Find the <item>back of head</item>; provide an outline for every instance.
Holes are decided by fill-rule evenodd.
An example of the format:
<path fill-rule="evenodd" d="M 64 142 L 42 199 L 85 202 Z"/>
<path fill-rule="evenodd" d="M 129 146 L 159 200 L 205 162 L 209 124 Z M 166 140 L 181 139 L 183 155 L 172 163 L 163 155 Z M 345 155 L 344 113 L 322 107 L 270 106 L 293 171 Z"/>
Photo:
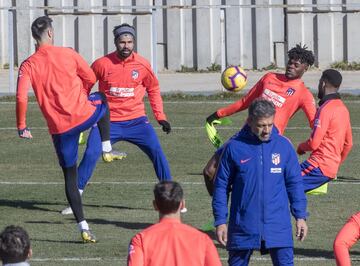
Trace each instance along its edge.
<path fill-rule="evenodd" d="M 4 264 L 7 263 L 13 263 L 24 262 L 28 258 L 30 249 L 30 240 L 28 235 L 26 231 L 22 227 L 16 226 L 11 225 L 11 226 L 6 227 L 0 235 L 0 257 Z"/>
<path fill-rule="evenodd" d="M 33 38 L 37 41 L 39 41 L 41 40 L 43 35 L 46 31 L 47 29 L 52 28 L 52 19 L 46 16 L 43 16 L 38 18 L 32 23 L 31 28 L 31 30 Z"/>
<path fill-rule="evenodd" d="M 161 214 L 165 215 L 177 212 L 179 208 L 180 204 L 183 199 L 183 191 L 179 183 L 172 181 L 162 181 L 157 184 L 156 184 L 154 188 L 154 192 L 155 202 L 158 209 Z"/>
<path fill-rule="evenodd" d="M 248 109 L 248 115 L 250 119 L 257 120 L 261 118 L 266 118 L 275 115 L 275 108 L 274 104 L 270 101 L 264 98 L 260 97 L 260 98 L 255 99 L 251 104 Z"/>
<path fill-rule="evenodd" d="M 328 69 L 324 71 L 323 72 L 321 78 L 322 80 L 327 82 L 332 86 L 335 88 L 339 88 L 341 84 L 342 80 L 342 76 L 339 71 L 338 71 L 334 69 Z"/>
<path fill-rule="evenodd" d="M 295 59 L 293 60 L 300 60 L 301 63 L 306 64 L 309 66 L 311 66 L 314 64 L 315 60 L 315 58 L 313 52 L 310 50 L 308 50 L 306 45 L 302 46 L 301 44 L 297 44 L 296 46 L 288 51 L 288 54 L 289 60 Z"/>

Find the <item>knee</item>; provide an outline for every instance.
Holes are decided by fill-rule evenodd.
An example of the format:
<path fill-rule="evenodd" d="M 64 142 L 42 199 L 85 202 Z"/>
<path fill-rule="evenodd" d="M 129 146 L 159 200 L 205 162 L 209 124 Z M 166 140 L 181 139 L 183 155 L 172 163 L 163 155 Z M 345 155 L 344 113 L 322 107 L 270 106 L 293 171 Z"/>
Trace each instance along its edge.
<path fill-rule="evenodd" d="M 207 164 L 203 170 L 203 174 L 204 178 L 208 179 L 209 180 L 213 180 L 215 173 L 215 169 L 211 167 L 210 168 Z"/>
<path fill-rule="evenodd" d="M 85 158 L 90 161 L 95 161 L 95 163 L 100 156 L 101 154 L 101 149 L 95 149 L 91 148 L 89 149 L 90 148 L 86 149 L 85 153 L 84 154 L 84 158 Z"/>

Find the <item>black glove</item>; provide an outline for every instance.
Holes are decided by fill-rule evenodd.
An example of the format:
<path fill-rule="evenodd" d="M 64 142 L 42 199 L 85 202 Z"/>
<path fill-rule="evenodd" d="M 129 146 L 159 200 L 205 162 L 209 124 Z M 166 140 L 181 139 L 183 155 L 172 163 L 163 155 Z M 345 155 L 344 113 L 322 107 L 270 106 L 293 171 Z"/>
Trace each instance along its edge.
<path fill-rule="evenodd" d="M 219 119 L 219 115 L 218 117 L 217 112 L 214 112 L 214 113 L 207 117 L 206 119 L 207 123 L 212 124 L 213 121 Z"/>
<path fill-rule="evenodd" d="M 162 126 L 162 130 L 168 134 L 171 132 L 171 127 L 169 123 L 165 120 L 159 120 L 158 123 Z"/>

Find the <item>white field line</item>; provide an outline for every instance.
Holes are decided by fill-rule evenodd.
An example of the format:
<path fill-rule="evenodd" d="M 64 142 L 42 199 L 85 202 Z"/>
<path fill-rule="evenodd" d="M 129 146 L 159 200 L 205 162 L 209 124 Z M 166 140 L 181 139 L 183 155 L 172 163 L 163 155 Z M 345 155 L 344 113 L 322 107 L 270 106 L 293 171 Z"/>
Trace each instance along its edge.
<path fill-rule="evenodd" d="M 200 127 L 202 126 L 196 127 L 179 127 L 175 126 L 171 128 L 177 130 L 191 130 L 198 129 L 205 130 L 205 127 Z M 287 127 L 286 130 L 306 130 L 311 129 L 308 127 Z M 221 127 L 221 130 L 238 130 L 241 128 L 239 127 Z M 17 130 L 17 128 L 15 127 L 0 127 L 0 130 L 6 131 L 7 130 Z M 46 127 L 30 127 L 31 130 L 48 130 L 48 128 Z M 360 128 L 360 127 L 354 126 L 351 128 L 354 130 L 359 130 Z M 161 129 L 161 127 L 153 127 L 156 129 Z"/>
<path fill-rule="evenodd" d="M 145 185 L 156 184 L 156 181 L 105 181 L 103 182 L 97 181 L 93 182 L 89 182 L 90 184 L 97 185 L 105 185 L 103 184 L 110 185 Z M 51 185 L 62 185 L 65 183 L 63 182 L 52 182 L 30 181 L 0 181 L 1 186 L 2 185 L 46 185 L 44 186 Z M 330 185 L 358 185 L 360 184 L 360 180 L 358 181 L 336 181 L 330 182 Z M 179 182 L 183 185 L 204 185 L 204 183 L 202 182 Z"/>
<path fill-rule="evenodd" d="M 35 258 L 31 258 L 30 263 L 31 261 L 42 262 L 59 262 L 80 261 L 127 261 L 127 258 L 109 257 L 104 258 L 100 257 L 94 257 L 90 258 L 82 257 L 75 257 L 53 258 L 39 258 L 33 257 Z M 298 257 L 294 256 L 294 261 L 307 261 L 311 262 L 316 261 L 336 261 L 332 258 L 318 257 Z M 268 256 L 261 257 L 257 256 L 252 256 L 250 260 L 251 261 L 271 261 L 271 258 Z M 352 261 L 360 261 L 360 258 L 352 256 Z M 221 261 L 227 261 L 228 258 L 220 257 Z"/>

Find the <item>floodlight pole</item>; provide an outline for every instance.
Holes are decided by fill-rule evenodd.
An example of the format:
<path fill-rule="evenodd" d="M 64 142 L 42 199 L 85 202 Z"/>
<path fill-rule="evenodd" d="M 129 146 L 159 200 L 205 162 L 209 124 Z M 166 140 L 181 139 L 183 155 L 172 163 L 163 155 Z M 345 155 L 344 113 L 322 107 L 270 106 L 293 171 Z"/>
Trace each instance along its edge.
<path fill-rule="evenodd" d="M 13 18 L 13 14 L 14 10 L 9 9 L 8 16 L 8 46 L 9 66 L 9 92 L 11 93 L 15 93 L 15 89 L 14 72 L 14 31 Z"/>

